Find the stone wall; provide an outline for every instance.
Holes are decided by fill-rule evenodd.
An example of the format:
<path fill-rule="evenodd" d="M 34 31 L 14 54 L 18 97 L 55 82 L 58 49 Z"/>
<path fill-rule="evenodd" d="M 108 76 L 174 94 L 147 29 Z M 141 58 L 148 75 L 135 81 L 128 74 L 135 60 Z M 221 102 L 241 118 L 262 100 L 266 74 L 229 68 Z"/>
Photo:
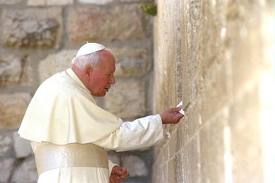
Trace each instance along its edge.
<path fill-rule="evenodd" d="M 32 153 L 28 142 L 19 138 L 16 132 L 20 124 L 23 115 L 30 100 L 40 83 L 52 74 L 68 68 L 75 53 L 79 46 L 87 42 L 100 42 L 112 49 L 117 59 L 116 84 L 105 99 L 98 99 L 98 104 L 126 120 L 131 120 L 145 115 L 151 112 L 151 103 L 149 99 L 151 95 L 152 55 L 152 18 L 141 11 L 140 5 L 150 1 L 146 0 L 0 0 L 0 21 L 1 25 L 0 42 L 0 163 L 0 182 L 32 183 L 36 181 L 37 176 Z M 118 163 L 128 168 L 130 172 L 129 182 L 150 182 L 151 150 L 144 152 L 110 153 L 110 157 Z"/>
<path fill-rule="evenodd" d="M 252 183 L 275 182 L 274 169 L 275 162 L 274 153 L 274 139 L 275 121 L 274 116 L 275 108 L 274 93 L 275 89 L 274 48 L 275 41 L 274 36 L 275 26 L 274 1 L 268 0 L 259 1 L 237 0 L 204 1 L 200 0 L 159 0 L 157 3 L 158 13 L 154 23 L 154 50 L 155 56 L 154 108 L 156 112 L 160 111 L 170 106 L 175 106 L 179 101 L 183 100 L 183 107 L 187 106 L 185 118 L 177 125 L 166 126 L 166 138 L 159 143 L 154 150 L 155 158 L 153 166 L 153 183 L 242 183 L 247 182 Z"/>

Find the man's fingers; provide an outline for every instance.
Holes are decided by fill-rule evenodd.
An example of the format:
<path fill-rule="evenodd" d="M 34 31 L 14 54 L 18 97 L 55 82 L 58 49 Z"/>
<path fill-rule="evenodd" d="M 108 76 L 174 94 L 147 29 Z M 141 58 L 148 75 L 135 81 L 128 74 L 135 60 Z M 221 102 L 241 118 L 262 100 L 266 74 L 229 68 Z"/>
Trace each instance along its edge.
<path fill-rule="evenodd" d="M 177 112 L 181 110 L 181 107 L 173 107 L 168 110 L 171 112 Z"/>

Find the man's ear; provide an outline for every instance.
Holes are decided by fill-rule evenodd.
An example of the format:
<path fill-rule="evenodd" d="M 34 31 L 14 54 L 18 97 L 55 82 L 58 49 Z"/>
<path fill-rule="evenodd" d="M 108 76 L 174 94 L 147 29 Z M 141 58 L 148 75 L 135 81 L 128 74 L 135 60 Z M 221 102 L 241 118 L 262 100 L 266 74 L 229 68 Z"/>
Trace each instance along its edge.
<path fill-rule="evenodd" d="M 87 65 L 85 68 L 85 72 L 84 70 L 86 76 L 89 78 L 90 78 L 93 71 L 93 69 L 91 65 Z"/>

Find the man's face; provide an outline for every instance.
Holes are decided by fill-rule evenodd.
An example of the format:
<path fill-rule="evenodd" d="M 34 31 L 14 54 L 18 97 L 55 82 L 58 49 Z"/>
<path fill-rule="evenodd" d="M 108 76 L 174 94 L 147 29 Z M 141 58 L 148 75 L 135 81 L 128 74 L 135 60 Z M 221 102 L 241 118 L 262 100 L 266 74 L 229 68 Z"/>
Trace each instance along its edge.
<path fill-rule="evenodd" d="M 91 92 L 92 95 L 95 96 L 105 96 L 109 89 L 110 89 L 111 85 L 115 83 L 115 79 L 114 75 L 115 69 L 115 60 L 113 56 L 110 52 L 105 51 L 102 55 L 101 53 L 101 60 L 97 67 L 91 69 L 90 72 L 89 76 L 88 87 Z"/>

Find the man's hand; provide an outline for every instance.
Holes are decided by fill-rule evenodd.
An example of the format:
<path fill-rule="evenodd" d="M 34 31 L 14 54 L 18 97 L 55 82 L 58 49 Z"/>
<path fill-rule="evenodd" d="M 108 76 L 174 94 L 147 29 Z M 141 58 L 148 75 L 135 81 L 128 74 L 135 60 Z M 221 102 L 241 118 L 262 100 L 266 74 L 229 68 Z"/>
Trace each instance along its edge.
<path fill-rule="evenodd" d="M 181 109 L 181 107 L 172 107 L 174 108 L 170 108 L 164 111 L 160 114 L 162 121 L 163 124 L 175 124 L 179 122 L 180 120 L 184 115 L 179 112 Z"/>
<path fill-rule="evenodd" d="M 115 165 L 112 169 L 110 177 L 110 183 L 120 183 L 128 177 L 128 173 L 127 169 L 122 167 L 116 166 Z"/>

